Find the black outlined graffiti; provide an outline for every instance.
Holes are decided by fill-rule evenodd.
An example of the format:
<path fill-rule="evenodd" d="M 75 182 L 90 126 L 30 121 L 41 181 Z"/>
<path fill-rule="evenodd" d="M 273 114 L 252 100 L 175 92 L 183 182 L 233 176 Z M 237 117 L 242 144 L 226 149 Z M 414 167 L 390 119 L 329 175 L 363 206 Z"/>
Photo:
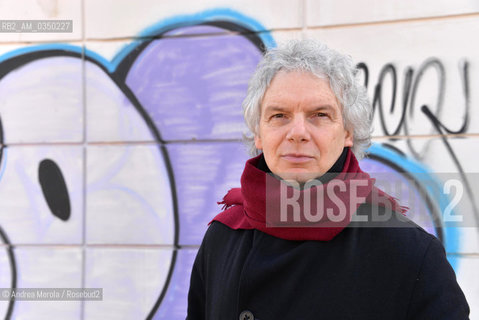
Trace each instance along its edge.
<path fill-rule="evenodd" d="M 135 49 L 125 56 L 114 72 L 109 71 L 102 63 L 87 55 L 66 50 L 56 49 L 43 50 L 26 53 L 10 58 L 0 63 L 0 80 L 12 71 L 38 59 L 57 57 L 72 57 L 85 60 L 94 64 L 102 70 L 110 78 L 129 100 L 144 120 L 156 142 L 159 152 L 162 156 L 168 174 L 173 207 L 174 230 L 173 237 L 173 247 L 170 264 L 163 288 L 158 289 L 159 293 L 145 319 L 154 318 L 168 291 L 177 260 L 178 252 L 181 248 L 179 241 L 179 213 L 177 195 L 177 189 L 172 165 L 167 147 L 167 143 L 162 137 L 160 132 L 151 117 L 142 105 L 135 94 L 126 83 L 126 78 L 131 67 L 135 60 L 153 41 L 163 38 L 164 34 L 173 30 L 179 26 L 172 26 L 160 33 L 144 39 Z M 64 221 L 69 219 L 71 212 L 70 204 L 68 198 L 68 191 L 61 170 L 52 159 L 44 159 L 38 166 L 38 179 L 47 204 L 56 217 Z M 262 54 L 265 50 L 265 46 L 259 34 L 255 33 L 251 30 L 231 22 L 223 21 L 215 21 L 206 23 L 193 24 L 190 26 L 199 25 L 209 25 L 221 28 L 228 32 L 232 32 L 249 40 Z M 0 227 L 0 236 L 7 245 L 9 254 L 12 273 L 12 288 L 16 288 L 17 282 L 17 268 L 13 254 L 15 245 L 10 243 L 6 234 Z M 11 300 L 9 305 L 9 309 L 6 314 L 6 319 L 11 319 L 15 300 Z M 51 188 L 51 180 L 56 186 L 56 190 L 61 190 L 60 195 Z M 0 157 L 3 150 L 3 138 L 1 142 Z"/>
<path fill-rule="evenodd" d="M 472 189 L 464 171 L 463 167 L 448 140 L 447 134 L 462 134 L 467 132 L 470 116 L 470 96 L 469 73 L 469 62 L 465 59 L 460 63 L 459 70 L 465 105 L 463 117 L 463 121 L 458 130 L 451 129 L 441 122 L 440 118 L 440 114 L 444 106 L 444 101 L 446 74 L 444 64 L 437 58 L 429 58 L 421 65 L 415 75 L 412 67 L 407 67 L 404 76 L 404 86 L 402 92 L 401 114 L 400 119 L 394 131 L 389 131 L 386 122 L 386 116 L 394 113 L 396 101 L 397 89 L 397 75 L 396 68 L 393 64 L 389 63 L 382 67 L 377 83 L 374 88 L 373 103 L 373 116 L 377 105 L 382 131 L 393 140 L 395 135 L 398 135 L 403 128 L 406 136 L 406 142 L 410 151 L 416 159 L 422 159 L 423 155 L 414 148 L 409 134 L 408 117 L 411 119 L 415 116 L 414 110 L 416 105 L 416 98 L 419 86 L 425 73 L 429 69 L 434 68 L 437 74 L 438 82 L 436 104 L 433 112 L 429 105 L 422 105 L 420 109 L 430 122 L 434 129 L 440 136 L 443 143 L 455 165 L 465 185 L 466 191 L 470 199 L 476 224 L 479 224 L 479 212 Z M 391 104 L 389 109 L 389 113 L 385 113 L 382 98 L 382 90 L 385 78 L 389 73 L 392 81 L 391 100 Z M 358 69 L 363 71 L 364 75 L 364 84 L 367 88 L 369 80 L 369 70 L 367 64 L 362 62 L 356 65 Z"/>
<path fill-rule="evenodd" d="M 383 109 L 382 92 L 383 83 L 385 78 L 388 73 L 391 74 L 392 80 L 392 96 L 390 110 L 391 115 L 394 111 L 396 103 L 397 81 L 397 77 L 396 68 L 391 64 L 387 64 L 381 70 L 379 78 L 378 83 L 375 87 L 374 97 L 372 107 L 373 105 L 373 114 L 375 109 L 376 105 L 379 105 L 379 113 L 381 126 L 383 130 L 387 136 L 393 136 L 398 134 L 404 121 L 407 107 L 409 94 L 411 86 L 411 81 L 413 73 L 412 69 L 408 68 L 407 73 L 406 71 L 404 86 L 403 90 L 401 116 L 399 122 L 394 131 L 390 133 L 387 127 L 386 123 Z"/>

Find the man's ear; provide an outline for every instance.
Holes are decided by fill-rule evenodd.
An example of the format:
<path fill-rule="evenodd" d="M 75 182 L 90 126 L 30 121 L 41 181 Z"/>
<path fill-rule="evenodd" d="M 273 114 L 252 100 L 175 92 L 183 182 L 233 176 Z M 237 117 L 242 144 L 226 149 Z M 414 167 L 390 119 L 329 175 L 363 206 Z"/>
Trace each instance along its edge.
<path fill-rule="evenodd" d="M 350 131 L 346 131 L 346 134 L 344 144 L 345 147 L 352 147 L 353 145 L 353 133 Z"/>
<path fill-rule="evenodd" d="M 254 138 L 255 145 L 256 149 L 258 149 L 262 150 L 262 142 L 260 137 L 258 136 L 260 135 L 255 135 Z"/>

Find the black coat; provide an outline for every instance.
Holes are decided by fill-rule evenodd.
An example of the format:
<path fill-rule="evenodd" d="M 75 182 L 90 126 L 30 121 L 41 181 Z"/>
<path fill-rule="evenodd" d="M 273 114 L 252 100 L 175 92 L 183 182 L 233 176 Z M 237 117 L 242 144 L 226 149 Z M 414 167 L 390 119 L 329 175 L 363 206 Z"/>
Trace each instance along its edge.
<path fill-rule="evenodd" d="M 218 222 L 213 222 L 207 231 L 193 266 L 188 302 L 188 319 L 248 319 L 248 315 L 260 320 L 297 319 L 452 319 L 468 319 L 469 308 L 439 240 L 408 220 L 400 219 L 401 215 L 394 215 L 395 219 L 369 227 L 348 227 L 332 240 L 328 242 L 312 241 L 292 241 L 280 239 L 256 230 L 234 230 Z M 364 204 L 358 209 L 359 214 L 370 217 L 371 205 Z"/>

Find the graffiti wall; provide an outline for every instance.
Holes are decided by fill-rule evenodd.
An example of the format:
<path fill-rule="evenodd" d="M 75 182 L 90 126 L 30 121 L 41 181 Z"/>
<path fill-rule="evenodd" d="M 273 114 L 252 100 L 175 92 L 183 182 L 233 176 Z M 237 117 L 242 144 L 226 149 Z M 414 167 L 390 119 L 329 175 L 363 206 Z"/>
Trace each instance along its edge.
<path fill-rule="evenodd" d="M 374 143 L 361 165 L 367 171 L 395 176 L 408 182 L 407 195 L 395 194 L 411 206 L 414 199 L 419 213 L 413 219 L 441 239 L 471 307 L 471 319 L 479 316 L 479 278 L 474 275 L 479 268 L 479 203 L 475 196 L 479 192 L 476 160 L 479 143 L 479 93 L 475 90 L 479 83 L 479 44 L 471 39 L 479 30 L 479 5 L 474 1 L 426 1 L 422 3 L 386 1 L 317 0 L 167 1 L 37 1 L 0 1 L 1 19 L 69 19 L 74 24 L 72 33 L 0 32 L 0 288 L 103 288 L 103 301 L 0 301 L 0 319 L 184 319 L 191 266 L 209 221 L 221 210 L 217 203 L 231 187 L 237 187 L 247 154 L 241 140 L 246 130 L 242 117 L 241 106 L 248 80 L 265 49 L 289 38 L 314 38 L 354 57 L 374 108 Z M 451 196 L 431 193 L 425 180 L 439 184 L 451 176 L 463 187 L 461 206 L 451 207 Z M 455 217 L 463 217 L 465 223 L 445 224 L 444 211 Z"/>

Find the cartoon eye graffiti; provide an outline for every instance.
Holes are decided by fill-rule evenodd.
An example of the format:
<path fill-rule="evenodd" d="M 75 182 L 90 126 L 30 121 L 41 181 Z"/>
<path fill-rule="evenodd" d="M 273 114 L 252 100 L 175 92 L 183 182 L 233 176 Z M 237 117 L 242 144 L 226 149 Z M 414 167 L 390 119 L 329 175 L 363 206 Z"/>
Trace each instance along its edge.
<path fill-rule="evenodd" d="M 69 196 L 66 184 L 60 168 L 52 159 L 45 159 L 40 162 L 38 170 L 38 178 L 44 197 L 52 214 L 61 220 L 66 221 L 70 218 L 71 210 Z"/>
<path fill-rule="evenodd" d="M 10 53 L 0 59 L 1 168 L 0 173 L 0 237 L 3 243 L 0 253 L 0 287 L 35 288 L 59 287 L 74 288 L 103 288 L 103 300 L 101 304 L 90 301 L 49 302 L 40 304 L 27 301 L 0 301 L 0 314 L 7 318 L 54 315 L 59 318 L 127 318 L 184 319 L 190 269 L 208 222 L 219 209 L 216 203 L 231 187 L 237 185 L 247 154 L 240 140 L 245 129 L 240 106 L 249 80 L 266 46 L 274 43 L 268 33 L 259 33 L 250 22 L 215 20 L 211 15 L 202 23 L 192 22 L 158 27 L 152 37 L 120 52 L 115 63 L 107 62 L 96 53 L 71 46 L 42 46 Z M 367 166 L 383 164 L 388 172 L 394 169 L 378 154 Z M 432 216 L 429 231 L 441 236 Z"/>

